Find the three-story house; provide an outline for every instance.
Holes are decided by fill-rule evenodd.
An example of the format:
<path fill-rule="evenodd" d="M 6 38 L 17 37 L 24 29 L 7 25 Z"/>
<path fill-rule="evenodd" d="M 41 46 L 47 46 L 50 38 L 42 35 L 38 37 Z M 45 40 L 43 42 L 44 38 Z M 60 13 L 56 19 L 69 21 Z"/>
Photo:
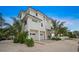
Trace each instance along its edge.
<path fill-rule="evenodd" d="M 51 25 L 52 20 L 45 15 L 39 11 L 31 8 L 28 8 L 27 11 L 24 11 L 20 12 L 20 17 L 23 19 L 25 26 L 24 30 L 27 31 L 28 31 L 28 35 L 34 39 L 35 40 L 44 40 L 48 39 L 48 35 L 50 35 Z"/>

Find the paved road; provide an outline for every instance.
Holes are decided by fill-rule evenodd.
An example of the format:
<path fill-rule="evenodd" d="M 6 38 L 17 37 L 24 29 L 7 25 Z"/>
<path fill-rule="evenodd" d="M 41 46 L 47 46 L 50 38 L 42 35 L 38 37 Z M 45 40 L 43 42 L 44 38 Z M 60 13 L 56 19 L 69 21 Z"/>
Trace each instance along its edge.
<path fill-rule="evenodd" d="M 33 47 L 28 48 L 25 44 L 21 44 L 17 43 L 16 44 L 11 42 L 13 41 L 11 40 L 7 40 L 3 41 L 0 41 L 0 52 L 77 52 L 78 50 L 78 41 L 76 40 L 69 40 L 55 41 L 48 40 L 44 41 L 39 41 L 41 42 L 36 41 L 35 46 Z"/>

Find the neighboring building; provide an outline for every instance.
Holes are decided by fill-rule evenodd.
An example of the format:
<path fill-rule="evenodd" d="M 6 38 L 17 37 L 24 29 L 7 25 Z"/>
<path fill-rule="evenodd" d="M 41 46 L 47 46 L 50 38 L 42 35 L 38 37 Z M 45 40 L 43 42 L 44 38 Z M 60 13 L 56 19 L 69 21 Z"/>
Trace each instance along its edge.
<path fill-rule="evenodd" d="M 38 11 L 31 8 L 27 8 L 29 9 L 26 11 L 21 11 L 19 15 L 20 18 L 23 19 L 25 25 L 25 29 L 23 30 L 28 31 L 29 36 L 33 38 L 35 40 L 44 40 L 48 39 L 48 35 L 49 35 L 52 33 L 50 32 L 51 28 L 51 22 L 52 20 L 45 15 Z"/>

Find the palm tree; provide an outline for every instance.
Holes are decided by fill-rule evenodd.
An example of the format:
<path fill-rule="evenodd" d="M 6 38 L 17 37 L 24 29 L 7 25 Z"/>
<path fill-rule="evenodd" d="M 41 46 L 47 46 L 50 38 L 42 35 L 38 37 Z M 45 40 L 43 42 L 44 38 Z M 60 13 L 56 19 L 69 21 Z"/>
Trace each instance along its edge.
<path fill-rule="evenodd" d="M 24 39 L 27 37 L 27 33 L 25 32 L 24 31 L 24 23 L 22 19 L 18 17 L 11 17 L 14 21 L 12 28 L 12 29 L 11 33 L 12 31 L 15 38 L 14 41 L 16 44 L 18 42 L 23 43 Z"/>
<path fill-rule="evenodd" d="M 1 12 L 0 15 L 0 27 L 1 29 L 5 21 L 2 16 L 3 16 Z"/>
<path fill-rule="evenodd" d="M 10 32 L 13 32 L 14 39 L 14 43 L 23 43 L 27 45 L 29 47 L 33 47 L 34 46 L 34 42 L 32 38 L 29 39 L 28 36 L 28 32 L 25 32 L 24 29 L 24 22 L 25 24 L 24 20 L 18 17 L 17 18 L 13 17 L 12 18 L 14 21 L 12 28 L 12 31 Z"/>
<path fill-rule="evenodd" d="M 77 36 L 75 37 L 79 38 L 79 31 L 73 31 L 73 33 Z"/>
<path fill-rule="evenodd" d="M 68 32 L 67 27 L 62 27 L 58 29 L 60 30 L 58 32 L 59 36 L 67 36 L 68 34 Z"/>
<path fill-rule="evenodd" d="M 62 35 L 66 35 L 67 33 L 67 27 L 64 26 L 64 23 L 66 22 L 62 22 L 55 20 L 53 20 L 52 23 L 52 30 L 56 38 L 57 37 Z"/>
<path fill-rule="evenodd" d="M 6 23 L 4 18 L 3 17 L 2 13 L 0 13 L 0 39 L 6 38 L 7 40 L 7 36 L 8 38 L 10 31 L 9 33 L 9 28 L 12 26 L 10 24 Z"/>
<path fill-rule="evenodd" d="M 9 36 L 12 36 L 14 40 L 13 39 L 14 43 L 24 43 L 28 46 L 30 47 L 34 46 L 34 42 L 32 38 L 30 39 L 28 39 L 28 33 L 24 31 L 24 22 L 25 24 L 24 20 L 18 17 L 11 17 L 14 21 L 13 25 L 11 25 L 7 23 L 5 23 L 4 18 L 3 20 L 2 16 L 0 16 L 0 39 L 6 37 L 4 38 L 9 38 Z M 5 28 L 5 26 L 6 26 L 6 27 Z"/>

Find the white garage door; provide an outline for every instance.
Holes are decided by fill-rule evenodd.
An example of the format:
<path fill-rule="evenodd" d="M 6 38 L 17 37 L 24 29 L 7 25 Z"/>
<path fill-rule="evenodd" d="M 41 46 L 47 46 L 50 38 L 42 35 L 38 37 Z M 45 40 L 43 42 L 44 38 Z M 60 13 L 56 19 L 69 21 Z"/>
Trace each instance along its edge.
<path fill-rule="evenodd" d="M 44 40 L 45 38 L 45 33 L 44 32 L 40 32 L 40 40 Z"/>
<path fill-rule="evenodd" d="M 35 40 L 39 39 L 38 38 L 37 34 L 38 36 L 38 33 L 34 31 L 33 30 L 30 34 L 31 37 Z"/>

